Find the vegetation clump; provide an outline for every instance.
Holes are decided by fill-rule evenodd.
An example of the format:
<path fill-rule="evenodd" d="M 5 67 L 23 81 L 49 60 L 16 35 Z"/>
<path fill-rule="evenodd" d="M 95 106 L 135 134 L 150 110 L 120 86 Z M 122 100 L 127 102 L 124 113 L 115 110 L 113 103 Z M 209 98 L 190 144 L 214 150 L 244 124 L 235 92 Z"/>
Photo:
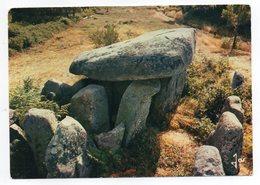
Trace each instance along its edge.
<path fill-rule="evenodd" d="M 42 100 L 42 97 L 40 93 L 40 89 L 35 85 L 33 79 L 29 78 L 23 80 L 23 85 L 16 88 L 10 91 L 9 99 L 9 107 L 12 109 L 16 110 L 17 115 L 19 119 L 21 122 L 19 123 L 23 123 L 25 115 L 28 111 L 28 110 L 32 108 L 47 109 L 54 111 L 58 119 L 64 118 L 68 113 L 67 106 L 65 106 L 59 107 L 58 104 L 52 101 L 46 100 Z"/>
<path fill-rule="evenodd" d="M 100 47 L 110 45 L 119 41 L 119 35 L 114 24 L 106 24 L 103 29 L 99 29 L 92 33 L 91 33 L 89 37 L 93 42 L 97 48 Z"/>

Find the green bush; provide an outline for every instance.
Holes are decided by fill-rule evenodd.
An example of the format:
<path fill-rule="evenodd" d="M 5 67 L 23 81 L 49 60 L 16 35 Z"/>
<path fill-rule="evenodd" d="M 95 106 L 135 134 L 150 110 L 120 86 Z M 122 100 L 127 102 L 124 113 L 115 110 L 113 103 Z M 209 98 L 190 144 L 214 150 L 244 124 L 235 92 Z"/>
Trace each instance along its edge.
<path fill-rule="evenodd" d="M 92 40 L 96 47 L 98 47 L 110 45 L 119 41 L 119 35 L 114 24 L 106 24 L 103 29 L 99 29 L 94 32 L 90 34 L 89 38 Z"/>
<path fill-rule="evenodd" d="M 194 128 L 193 132 L 197 133 L 196 134 L 195 138 L 200 141 L 203 142 L 205 142 L 208 137 L 208 136 L 211 132 L 215 130 L 216 126 L 214 125 L 210 119 L 205 116 L 206 117 L 199 118 L 201 119 L 196 119 L 195 124 L 193 126 L 193 130 Z"/>
<path fill-rule="evenodd" d="M 50 21 L 46 23 L 42 23 L 34 25 L 30 24 L 14 23 L 10 23 L 9 26 L 8 30 L 9 36 L 9 49 L 15 50 L 19 52 L 23 51 L 23 50 L 32 46 L 33 45 L 44 42 L 53 36 L 53 34 L 57 33 L 57 32 L 65 29 L 69 26 L 73 24 L 73 20 L 65 17 L 63 17 L 58 20 L 54 21 Z M 9 54 L 11 55 L 15 52 L 11 52 Z"/>
<path fill-rule="evenodd" d="M 54 111 L 56 115 L 58 118 L 62 118 L 66 116 L 67 111 L 67 107 L 64 107 L 60 108 L 55 102 L 46 100 L 47 101 L 43 101 L 41 96 L 40 93 L 40 89 L 34 85 L 34 81 L 30 78 L 28 78 L 23 81 L 23 86 L 18 87 L 13 90 L 11 90 L 9 97 L 9 107 L 12 109 L 16 110 L 18 116 L 21 123 L 23 123 L 25 115 L 28 111 L 29 109 L 34 108 L 48 109 Z M 20 124 L 20 126 L 24 126 L 22 125 Z"/>

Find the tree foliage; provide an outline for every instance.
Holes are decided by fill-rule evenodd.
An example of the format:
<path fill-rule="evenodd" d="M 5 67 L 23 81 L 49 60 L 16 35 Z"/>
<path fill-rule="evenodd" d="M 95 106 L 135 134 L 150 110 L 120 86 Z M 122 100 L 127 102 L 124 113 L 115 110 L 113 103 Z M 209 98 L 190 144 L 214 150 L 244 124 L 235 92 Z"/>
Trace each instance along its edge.
<path fill-rule="evenodd" d="M 222 14 L 222 18 L 226 19 L 228 23 L 232 28 L 234 37 L 232 46 L 231 51 L 236 48 L 236 43 L 239 30 L 243 25 L 248 24 L 248 22 L 250 22 L 251 13 L 250 12 L 250 7 L 247 5 L 227 5 L 225 9 L 223 9 Z"/>

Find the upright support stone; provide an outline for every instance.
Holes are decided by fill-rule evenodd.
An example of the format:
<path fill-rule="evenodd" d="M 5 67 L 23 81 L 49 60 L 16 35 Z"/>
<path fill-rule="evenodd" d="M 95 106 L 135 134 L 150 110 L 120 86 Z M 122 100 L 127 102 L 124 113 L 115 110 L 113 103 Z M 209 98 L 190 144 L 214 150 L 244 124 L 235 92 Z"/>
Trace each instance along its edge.
<path fill-rule="evenodd" d="M 163 127 L 167 125 L 168 125 L 168 114 L 173 112 L 177 105 L 182 94 L 183 89 L 185 84 L 186 74 L 185 70 L 176 74 L 169 78 L 160 79 L 161 84 L 161 88 L 159 92 L 153 98 L 150 111 L 148 118 L 149 123 L 160 125 Z"/>
<path fill-rule="evenodd" d="M 88 177 L 90 171 L 88 160 L 86 154 L 87 134 L 85 130 L 81 125 L 81 124 L 71 117 L 67 116 L 64 120 L 61 121 L 57 128 L 53 137 L 49 143 L 46 151 L 45 160 L 48 172 L 48 178 L 56 178 L 61 177 L 65 178 L 72 177 Z"/>
<path fill-rule="evenodd" d="M 193 170 L 193 175 L 196 176 L 221 176 L 225 175 L 223 168 L 221 157 L 217 148 L 213 146 L 205 145 L 204 145 L 200 147 L 196 153 L 195 162 L 195 164 Z"/>
<path fill-rule="evenodd" d="M 240 98 L 237 96 L 230 96 L 226 99 L 222 112 L 226 112 L 227 111 L 231 112 L 236 115 L 236 116 L 242 125 L 244 121 L 244 111 L 242 107 L 242 103 Z"/>
<path fill-rule="evenodd" d="M 147 117 L 149 112 L 152 96 L 159 92 L 160 88 L 160 81 L 158 80 L 146 80 L 144 81 L 135 81 L 131 83 L 124 93 L 120 103 L 116 121 L 116 125 L 120 125 L 118 124 L 123 123 L 125 124 L 125 128 L 124 145 L 128 145 L 129 143 L 135 136 L 137 134 L 145 127 Z"/>
<path fill-rule="evenodd" d="M 45 163 L 44 165 L 45 152 L 49 142 L 51 139 L 53 135 L 58 124 L 55 116 L 53 111 L 48 110 L 44 109 L 38 109 L 34 108 L 29 110 L 25 117 L 24 126 L 25 131 L 28 141 L 28 142 L 31 147 L 36 161 L 37 167 L 40 177 L 46 177 L 47 173 Z"/>
<path fill-rule="evenodd" d="M 238 174 L 240 169 L 238 160 L 241 156 L 242 154 L 243 138 L 243 128 L 240 122 L 234 114 L 230 112 L 224 112 L 221 116 L 217 125 L 217 126 L 216 130 L 212 133 L 211 133 L 209 139 L 208 137 L 207 143 L 216 147 L 217 147 L 220 153 L 222 159 L 224 170 L 227 176 L 228 175 L 236 175 Z"/>
<path fill-rule="evenodd" d="M 71 101 L 70 112 L 73 117 L 82 124 L 83 127 L 88 131 L 94 132 L 95 133 L 99 133 L 104 132 L 109 130 L 109 122 L 108 105 L 108 101 L 106 92 L 104 88 L 104 87 L 97 85 L 92 85 L 92 84 L 82 89 L 72 97 Z"/>

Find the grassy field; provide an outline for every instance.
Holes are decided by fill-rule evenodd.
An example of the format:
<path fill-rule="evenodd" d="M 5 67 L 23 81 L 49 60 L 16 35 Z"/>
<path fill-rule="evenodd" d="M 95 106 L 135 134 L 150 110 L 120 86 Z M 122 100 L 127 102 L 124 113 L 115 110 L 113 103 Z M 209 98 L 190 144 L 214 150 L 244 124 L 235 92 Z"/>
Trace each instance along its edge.
<path fill-rule="evenodd" d="M 42 87 L 45 82 L 49 79 L 56 79 L 71 84 L 83 77 L 81 77 L 69 73 L 69 67 L 74 57 L 83 51 L 95 49 L 95 45 L 89 37 L 93 32 L 107 24 L 114 24 L 119 35 L 120 41 L 132 38 L 146 32 L 160 29 L 184 27 L 176 22 L 174 18 L 168 17 L 166 13 L 155 9 L 157 8 L 147 8 L 140 7 L 136 8 L 117 8 L 101 9 L 99 13 L 88 19 L 83 19 L 71 27 L 58 33 L 54 34 L 52 38 L 41 44 L 36 45 L 25 51 L 10 57 L 9 62 L 9 85 L 10 91 L 18 86 L 22 85 L 23 80 L 30 76 L 36 80 L 37 86 Z M 197 101 L 191 98 L 185 98 L 180 104 L 172 118 L 171 124 L 168 130 L 157 133 L 157 138 L 159 142 L 160 151 L 161 151 L 155 172 L 155 176 L 191 175 L 191 170 L 194 157 L 194 149 L 202 144 L 196 140 L 195 135 L 187 131 L 187 127 L 191 127 L 195 124 L 194 117 Z M 225 49 L 221 47 L 224 39 L 220 36 L 209 33 L 210 27 L 203 27 L 205 28 L 197 31 L 197 38 L 196 55 L 211 57 L 227 57 L 230 67 L 228 74 L 231 79 L 234 70 L 238 70 L 244 74 L 246 78 L 246 83 L 251 85 L 251 42 L 240 41 L 238 49 L 229 55 L 229 49 Z M 252 156 L 248 155 L 252 149 L 252 127 L 251 123 L 246 123 L 244 127 L 244 146 L 243 156 L 247 158 L 246 162 L 242 165 L 240 175 L 247 175 L 252 174 Z M 136 170 L 129 169 L 119 175 L 114 173 L 113 176 L 133 176 L 137 174 Z M 184 158 L 178 158 L 175 153 L 182 152 Z M 170 168 L 175 165 L 176 168 Z M 182 16 L 178 13 L 178 17 Z"/>

